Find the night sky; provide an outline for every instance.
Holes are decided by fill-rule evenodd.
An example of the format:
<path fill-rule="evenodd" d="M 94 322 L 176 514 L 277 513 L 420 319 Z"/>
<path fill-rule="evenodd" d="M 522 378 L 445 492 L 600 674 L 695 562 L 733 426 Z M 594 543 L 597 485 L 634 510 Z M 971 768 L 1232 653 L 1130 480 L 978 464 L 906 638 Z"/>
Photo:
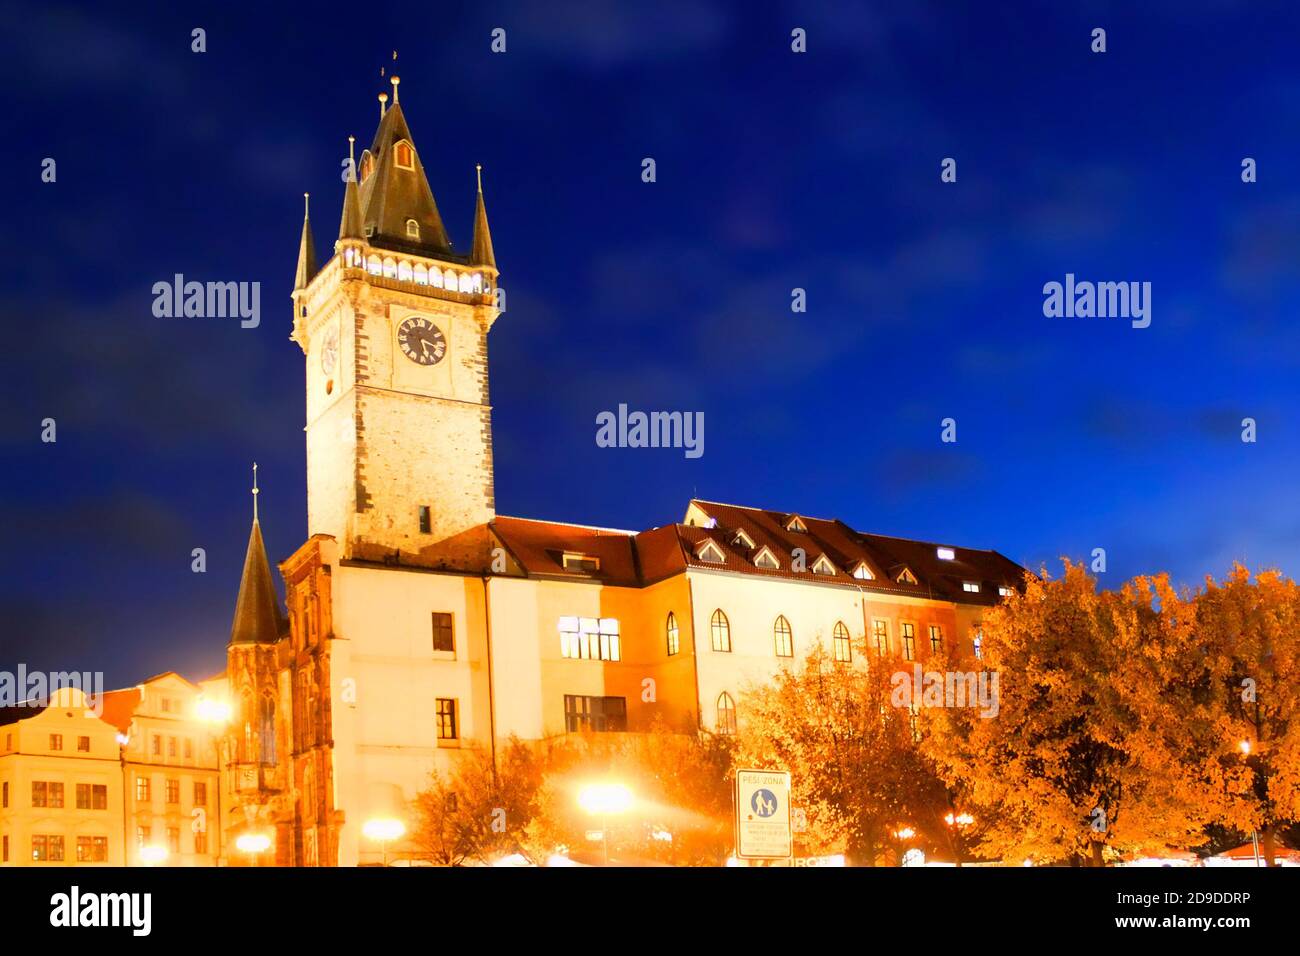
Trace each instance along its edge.
<path fill-rule="evenodd" d="M 507 309 L 490 336 L 498 513 L 636 529 L 679 521 L 691 496 L 842 519 L 863 530 L 997 550 L 1032 568 L 1107 548 L 1106 585 L 1159 569 L 1192 586 L 1236 560 L 1295 572 L 1300 519 L 1297 489 L 1300 245 L 1300 12 L 1293 3 L 1040 3 L 718 4 L 696 0 L 576 3 L 275 6 L 128 7 L 4 4 L 0 56 L 5 116 L 0 454 L 0 668 L 104 670 L 114 686 L 173 669 L 198 679 L 222 668 L 250 518 L 251 462 L 260 463 L 262 521 L 272 561 L 289 556 L 306 537 L 303 354 L 288 338 L 303 192 L 311 192 L 316 245 L 326 259 L 338 230 L 347 135 L 369 144 L 395 47 L 403 107 L 455 248 L 470 243 L 475 163 L 480 163 Z M 595 415 L 622 402 L 635 409 L 705 412 L 705 454 L 596 447 Z M 154 318 L 152 286 L 178 272 L 190 279 L 261 282 L 261 326 L 243 330 L 236 319 Z M 1152 282 L 1152 323 L 1043 317 L 1043 285 L 1070 272 L 1082 279 Z M 808 30 L 808 54 L 790 52 L 791 28 Z M 1108 53 L 1090 53 L 1091 29 L 1106 27 Z M 958 160 L 958 183 L 940 183 L 942 158 Z M 958 420 L 958 443 L 940 443 L 942 418 Z M 808 312 L 791 313 L 791 288 L 807 288 Z M 1239 440 L 1244 416 L 1258 420 L 1258 443 Z M 190 572 L 192 548 L 207 549 L 207 574 Z M 207 53 L 190 52 L 192 28 L 207 30 Z M 1258 183 L 1240 181 L 1246 156 L 1258 160 Z M 57 419 L 57 444 L 40 442 L 45 417 Z M 507 29 L 507 53 L 488 49 L 496 26 Z M 41 183 L 42 158 L 57 160 L 57 182 Z M 642 158 L 656 159 L 658 182 L 641 182 Z"/>

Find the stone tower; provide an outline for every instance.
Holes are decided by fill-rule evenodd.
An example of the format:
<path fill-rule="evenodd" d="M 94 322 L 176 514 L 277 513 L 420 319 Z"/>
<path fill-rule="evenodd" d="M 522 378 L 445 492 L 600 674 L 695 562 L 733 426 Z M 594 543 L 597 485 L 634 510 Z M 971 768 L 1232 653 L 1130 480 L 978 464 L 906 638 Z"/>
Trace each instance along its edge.
<path fill-rule="evenodd" d="M 488 524 L 494 517 L 493 468 L 486 337 L 497 316 L 497 273 L 480 180 L 472 243 L 465 253 L 453 250 L 398 98 L 398 77 L 393 76 L 393 104 L 380 94 L 380 122 L 372 144 L 347 168 L 342 218 L 333 256 L 317 269 L 309 222 L 305 219 L 295 287 L 293 337 L 306 356 L 306 426 L 308 491 L 308 533 L 335 537 L 341 559 L 481 571 L 488 561 Z"/>

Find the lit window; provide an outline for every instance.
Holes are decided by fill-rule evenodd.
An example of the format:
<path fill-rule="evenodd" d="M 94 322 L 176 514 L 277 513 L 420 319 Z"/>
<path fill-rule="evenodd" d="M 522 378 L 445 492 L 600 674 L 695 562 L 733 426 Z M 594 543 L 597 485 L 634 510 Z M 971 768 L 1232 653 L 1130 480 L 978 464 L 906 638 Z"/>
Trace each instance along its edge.
<path fill-rule="evenodd" d="M 372 174 L 374 165 L 372 157 L 368 151 L 364 151 L 360 165 L 360 173 L 361 181 L 363 182 Z"/>
<path fill-rule="evenodd" d="M 406 222 L 406 233 L 407 237 L 418 239 L 420 238 L 420 227 L 418 221 L 412 218 L 408 218 Z"/>
<path fill-rule="evenodd" d="M 1012 595 L 1013 589 L 1009 587 L 1003 586 L 998 587 L 999 597 L 1008 597 Z"/>
<path fill-rule="evenodd" d="M 785 529 L 792 532 L 805 533 L 807 529 L 806 525 L 798 515 L 791 515 L 785 526 Z"/>
<path fill-rule="evenodd" d="M 433 651 L 438 652 L 454 653 L 453 617 L 451 613 L 443 612 L 432 612 Z"/>
<path fill-rule="evenodd" d="M 937 653 L 941 651 L 943 647 L 943 639 L 941 626 L 936 625 L 929 625 L 929 636 L 932 653 Z"/>
<path fill-rule="evenodd" d="M 617 661 L 621 659 L 619 625 L 618 619 L 610 618 L 583 618 L 567 616 L 561 618 L 559 623 L 562 657 L 570 659 Z"/>
<path fill-rule="evenodd" d="M 168 778 L 165 782 L 165 802 L 168 804 L 178 804 L 180 801 L 180 790 L 179 779 Z"/>
<path fill-rule="evenodd" d="M 859 562 L 852 572 L 854 578 L 862 580 L 873 580 L 874 576 L 870 569 L 865 562 Z"/>
<path fill-rule="evenodd" d="M 915 576 L 906 566 L 898 575 L 897 580 L 901 583 L 916 585 L 917 584 L 917 580 Z"/>
<path fill-rule="evenodd" d="M 950 561 L 955 559 L 955 552 L 952 548 L 940 547 L 937 550 L 937 557 L 942 560 L 948 560 Z"/>
<path fill-rule="evenodd" d="M 835 661 L 847 663 L 852 661 L 851 641 L 848 629 L 842 622 L 837 622 L 833 631 L 833 655 Z"/>
<path fill-rule="evenodd" d="M 459 292 L 469 294 L 473 292 L 473 282 L 472 275 L 468 273 L 460 273 L 458 283 Z"/>
<path fill-rule="evenodd" d="M 764 546 L 754 558 L 754 563 L 756 567 L 772 570 L 779 569 L 780 566 L 778 561 L 770 549 Z"/>
<path fill-rule="evenodd" d="M 734 735 L 737 729 L 735 704 L 733 698 L 726 692 L 722 692 L 717 699 L 717 733 L 725 735 Z"/>
<path fill-rule="evenodd" d="M 679 632 L 679 627 L 674 613 L 670 611 L 667 617 L 666 629 L 667 643 L 667 653 L 669 657 L 678 653 L 680 649 Z"/>
<path fill-rule="evenodd" d="M 458 740 L 457 716 L 456 700 L 447 698 L 436 698 L 437 736 L 439 740 Z"/>
<path fill-rule="evenodd" d="M 451 269 L 446 269 L 444 272 L 444 287 L 451 292 L 457 290 L 457 273 Z"/>
<path fill-rule="evenodd" d="M 373 275 L 380 275 L 382 272 L 382 263 L 378 256 L 372 255 L 367 259 L 367 272 Z M 367 226 L 367 235 L 371 235 L 372 227 Z"/>
<path fill-rule="evenodd" d="M 396 164 L 399 168 L 406 169 L 413 169 L 413 149 L 409 143 L 402 141 L 397 144 L 395 152 Z"/>
<path fill-rule="evenodd" d="M 837 573 L 834 565 L 825 555 L 821 555 L 814 563 L 812 569 L 814 574 L 824 576 L 833 576 Z"/>
<path fill-rule="evenodd" d="M 423 286 L 428 286 L 429 277 L 427 268 L 422 263 L 416 263 L 413 268 L 413 280 L 415 284 Z"/>
<path fill-rule="evenodd" d="M 180 854 L 180 832 L 179 828 L 169 827 L 166 829 L 167 847 L 170 854 Z"/>
<path fill-rule="evenodd" d="M 903 656 L 905 660 L 915 660 L 915 633 L 913 624 L 904 622 L 900 624 L 900 628 L 903 645 Z"/>
<path fill-rule="evenodd" d="M 411 282 L 413 278 L 413 273 L 411 264 L 407 260 L 403 260 L 398 263 L 397 275 L 398 281 Z M 408 236 L 410 233 L 410 228 L 414 220 L 408 221 Z"/>
<path fill-rule="evenodd" d="M 979 593 L 981 589 L 979 582 L 963 581 L 963 591 L 971 593 Z"/>
<path fill-rule="evenodd" d="M 137 776 L 136 781 L 136 800 L 142 802 L 149 802 L 151 799 L 151 783 L 149 777 Z"/>
<path fill-rule="evenodd" d="M 718 609 L 712 615 L 710 623 L 712 650 L 720 652 L 731 652 L 731 642 L 729 622 L 725 613 Z"/>
<path fill-rule="evenodd" d="M 429 534 L 431 530 L 431 516 L 430 507 L 422 505 L 418 508 L 418 517 L 420 533 Z"/>
<path fill-rule="evenodd" d="M 749 535 L 743 530 L 738 530 L 732 540 L 732 545 L 743 547 L 747 549 L 751 549 L 755 547 L 755 543 Z"/>
<path fill-rule="evenodd" d="M 874 619 L 872 623 L 872 630 L 876 648 L 880 657 L 886 657 L 889 653 L 889 648 L 888 625 L 886 621 L 881 619 Z"/>
<path fill-rule="evenodd" d="M 982 658 L 982 630 L 976 629 L 973 634 L 972 641 L 974 657 L 978 660 Z"/>
<path fill-rule="evenodd" d="M 53 751 L 61 751 L 63 748 L 63 738 L 61 734 L 49 734 L 49 749 Z"/>
<path fill-rule="evenodd" d="M 592 573 L 599 571 L 600 565 L 599 558 L 579 553 L 565 552 L 562 557 L 562 565 L 564 569 Z"/>
<path fill-rule="evenodd" d="M 429 269 L 428 276 L 429 285 L 434 288 L 442 288 L 444 283 L 442 271 L 435 267 Z"/>
<path fill-rule="evenodd" d="M 713 540 L 707 539 L 697 547 L 696 555 L 700 560 L 712 563 L 723 563 L 725 559 L 724 555 L 720 547 Z"/>
<path fill-rule="evenodd" d="M 395 278 L 397 274 L 397 265 L 395 260 L 391 258 L 385 258 L 383 261 L 383 269 L 382 273 L 385 278 Z"/>
<path fill-rule="evenodd" d="M 782 615 L 775 620 L 774 629 L 775 652 L 778 657 L 793 657 L 792 633 L 790 625 L 787 619 Z"/>
<path fill-rule="evenodd" d="M 177 757 L 177 739 L 170 735 L 167 739 L 167 757 Z"/>
<path fill-rule="evenodd" d="M 470 290 L 473 293 L 478 294 L 482 292 L 483 288 L 483 274 L 475 272 L 471 275 Z"/>

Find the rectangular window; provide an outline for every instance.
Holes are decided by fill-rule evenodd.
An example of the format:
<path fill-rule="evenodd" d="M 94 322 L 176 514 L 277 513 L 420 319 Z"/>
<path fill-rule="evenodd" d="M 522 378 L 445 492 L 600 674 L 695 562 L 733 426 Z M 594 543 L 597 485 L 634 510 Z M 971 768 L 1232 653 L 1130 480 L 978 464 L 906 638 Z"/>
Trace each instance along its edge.
<path fill-rule="evenodd" d="M 107 838 L 100 836 L 77 836 L 77 843 L 76 858 L 78 862 L 107 862 Z"/>
<path fill-rule="evenodd" d="M 92 800 L 91 808 L 95 810 L 107 810 L 107 785 L 93 785 L 91 794 Z"/>
<path fill-rule="evenodd" d="M 170 854 L 180 854 L 180 832 L 179 828 L 167 827 L 166 832 L 167 847 Z"/>
<path fill-rule="evenodd" d="M 597 732 L 620 732 L 626 730 L 626 700 L 622 697 L 609 697 L 570 695 L 565 695 L 565 707 L 566 731 L 571 733 L 586 730 Z"/>
<path fill-rule="evenodd" d="M 147 826 L 137 826 L 137 847 L 142 848 L 150 843 L 151 836 L 151 827 Z"/>
<path fill-rule="evenodd" d="M 77 748 L 78 752 L 88 753 L 90 750 L 90 736 L 78 736 L 77 741 Z"/>
<path fill-rule="evenodd" d="M 943 639 L 941 627 L 937 625 L 929 625 L 929 636 L 932 653 L 939 653 L 943 648 Z"/>
<path fill-rule="evenodd" d="M 186 759 L 191 759 L 193 756 L 193 743 L 192 739 L 187 737 L 183 741 L 183 754 Z"/>
<path fill-rule="evenodd" d="M 205 832 L 199 831 L 194 833 L 194 852 L 197 854 L 207 854 L 207 840 Z"/>
<path fill-rule="evenodd" d="M 573 570 L 588 573 L 597 573 L 600 568 L 599 558 L 579 553 L 563 553 L 562 558 L 562 564 L 565 570 Z"/>
<path fill-rule="evenodd" d="M 444 612 L 432 612 L 432 621 L 433 649 L 436 652 L 445 652 L 454 653 L 453 614 Z"/>
<path fill-rule="evenodd" d="M 436 698 L 437 736 L 439 740 L 458 740 L 457 711 L 455 699 L 443 698 Z"/>
<path fill-rule="evenodd" d="M 168 778 L 165 782 L 165 802 L 168 804 L 179 804 L 180 800 L 180 787 L 178 779 Z"/>
<path fill-rule="evenodd" d="M 32 860 L 37 861 L 60 862 L 64 861 L 64 839 L 62 835 L 33 835 L 32 840 Z"/>
<path fill-rule="evenodd" d="M 63 738 L 61 734 L 49 734 L 49 749 L 53 751 L 61 751 L 63 748 Z"/>
<path fill-rule="evenodd" d="M 77 809 L 90 809 L 91 803 L 91 785 L 78 783 L 76 786 L 76 805 Z"/>
<path fill-rule="evenodd" d="M 998 590 L 1000 597 L 1008 597 L 1012 595 L 1012 590 L 1010 587 L 1000 586 Z"/>
<path fill-rule="evenodd" d="M 34 807 L 44 807 L 48 806 L 48 783 L 41 781 L 32 781 L 32 788 L 31 805 Z"/>
<path fill-rule="evenodd" d="M 160 735 L 156 734 L 152 736 L 151 747 L 152 754 L 158 756 L 162 756 L 162 740 Z"/>
<path fill-rule="evenodd" d="M 888 626 L 886 621 L 881 619 L 873 619 L 872 624 L 873 637 L 879 657 L 889 656 L 889 645 Z"/>
<path fill-rule="evenodd" d="M 915 660 L 915 629 L 913 624 L 904 622 L 900 624 L 900 629 L 903 646 L 903 655 L 905 660 Z"/>
<path fill-rule="evenodd" d="M 9 785 L 8 781 L 5 781 L 2 788 L 3 792 L 2 802 L 0 806 L 6 809 L 9 805 Z"/>
<path fill-rule="evenodd" d="M 196 782 L 194 784 L 194 805 L 202 807 L 207 806 L 207 793 L 206 782 Z"/>
<path fill-rule="evenodd" d="M 5 862 L 9 862 L 9 837 L 7 834 L 3 836 L 2 843 L 2 858 L 0 861 Z"/>
<path fill-rule="evenodd" d="M 150 778 L 142 776 L 138 776 L 136 780 L 136 801 L 147 802 L 151 801 L 151 787 Z"/>
<path fill-rule="evenodd" d="M 177 738 L 170 736 L 167 739 L 167 757 L 177 757 Z"/>
<path fill-rule="evenodd" d="M 49 784 L 49 807 L 54 808 L 62 808 L 64 805 L 64 784 L 61 782 L 53 782 Z"/>
<path fill-rule="evenodd" d="M 431 532 L 431 518 L 430 507 L 423 505 L 419 507 L 419 529 L 420 533 L 427 534 Z"/>
<path fill-rule="evenodd" d="M 953 549 L 945 547 L 940 547 L 936 549 L 937 557 L 942 560 L 955 560 L 955 552 Z"/>
<path fill-rule="evenodd" d="M 979 582 L 963 581 L 963 590 L 966 592 L 975 593 L 979 593 L 981 589 Z"/>
<path fill-rule="evenodd" d="M 561 617 L 559 624 L 562 657 L 566 658 L 611 661 L 621 660 L 619 624 L 618 619 L 608 618 L 597 619 L 593 618 Z"/>

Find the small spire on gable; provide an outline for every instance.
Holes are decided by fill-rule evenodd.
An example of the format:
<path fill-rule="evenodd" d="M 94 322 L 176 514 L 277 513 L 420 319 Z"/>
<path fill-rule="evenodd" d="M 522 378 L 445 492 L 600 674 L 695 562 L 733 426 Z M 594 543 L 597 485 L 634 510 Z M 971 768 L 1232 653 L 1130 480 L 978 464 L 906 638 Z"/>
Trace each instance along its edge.
<path fill-rule="evenodd" d="M 309 194 L 304 192 L 304 218 L 300 242 L 300 246 L 294 292 L 305 290 L 316 273 L 316 262 L 314 244 L 309 221 Z"/>
<path fill-rule="evenodd" d="M 482 189 L 481 164 L 477 164 L 476 168 L 478 183 L 475 218 L 471 254 L 471 260 L 472 264 L 496 268 L 494 253 L 487 217 Z"/>

